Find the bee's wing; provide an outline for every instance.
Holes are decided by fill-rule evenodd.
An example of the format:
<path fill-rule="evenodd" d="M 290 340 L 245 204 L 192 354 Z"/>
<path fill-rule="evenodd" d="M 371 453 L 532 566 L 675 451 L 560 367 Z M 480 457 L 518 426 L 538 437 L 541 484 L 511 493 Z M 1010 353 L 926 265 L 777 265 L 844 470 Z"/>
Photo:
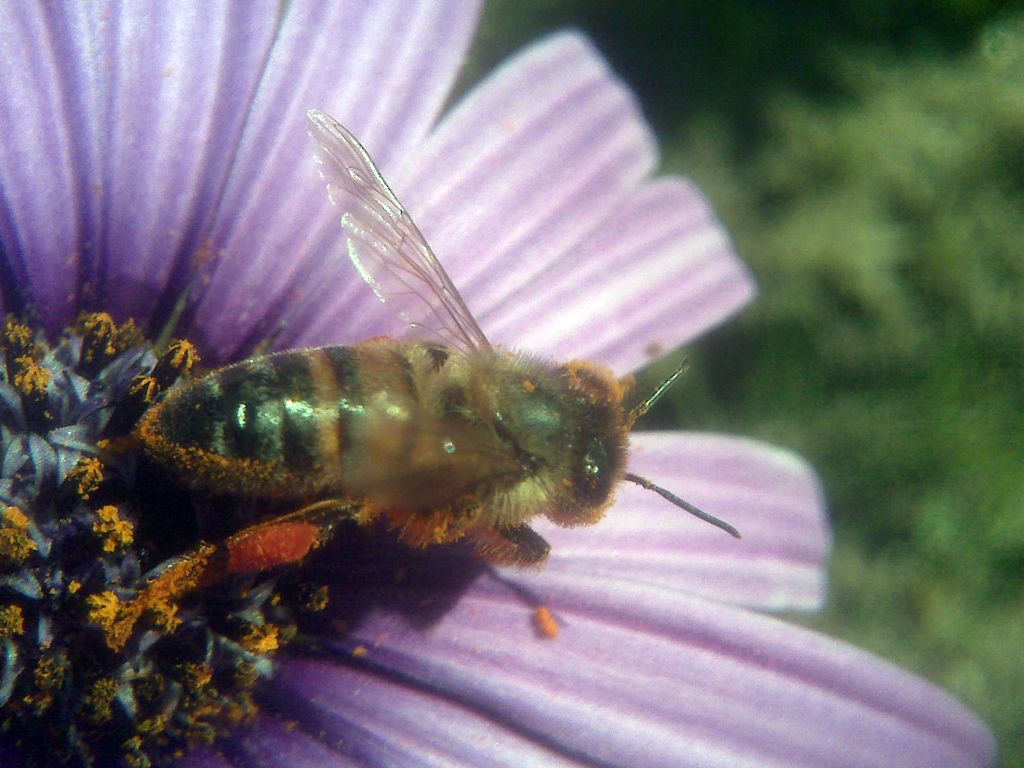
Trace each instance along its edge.
<path fill-rule="evenodd" d="M 333 202 L 343 211 L 341 222 L 347 238 L 348 253 L 355 267 L 385 305 L 412 329 L 464 349 L 485 348 L 490 346 L 467 306 L 410 216 L 386 183 L 367 152 L 353 135 L 329 115 L 318 110 L 309 110 L 308 116 L 312 124 L 310 134 L 318 145 L 317 158 Z"/>

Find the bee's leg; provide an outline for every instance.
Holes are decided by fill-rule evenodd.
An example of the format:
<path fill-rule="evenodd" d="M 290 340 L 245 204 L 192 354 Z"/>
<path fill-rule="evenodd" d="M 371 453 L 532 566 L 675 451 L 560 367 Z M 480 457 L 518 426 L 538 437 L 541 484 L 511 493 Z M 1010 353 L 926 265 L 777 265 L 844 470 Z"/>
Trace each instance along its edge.
<path fill-rule="evenodd" d="M 520 525 L 478 529 L 473 531 L 471 535 L 476 539 L 478 549 L 482 556 L 492 563 L 501 565 L 533 566 L 540 565 L 547 557 L 551 548 L 547 541 L 526 524 Z"/>
<path fill-rule="evenodd" d="M 211 569 L 214 580 L 230 575 L 259 572 L 283 565 L 299 562 L 313 549 L 327 541 L 333 533 L 334 525 L 341 519 L 361 519 L 366 509 L 365 504 L 348 499 L 326 499 L 269 521 L 248 527 L 231 536 L 218 546 L 220 564 Z"/>
<path fill-rule="evenodd" d="M 348 499 L 328 499 L 314 503 L 295 511 L 243 529 L 215 545 L 205 543 L 175 559 L 168 573 L 180 572 L 189 574 L 188 579 L 176 577 L 172 588 L 159 583 L 160 579 L 167 581 L 167 577 L 162 575 L 143 591 L 143 596 L 155 589 L 164 595 L 174 597 L 214 584 L 229 576 L 260 572 L 280 566 L 299 562 L 311 551 L 329 539 L 337 522 L 343 519 L 361 519 L 366 510 L 365 504 Z"/>
<path fill-rule="evenodd" d="M 515 552 L 514 563 L 518 565 L 538 565 L 546 559 L 550 552 L 551 548 L 549 543 L 529 526 L 525 524 L 500 528 L 496 531 L 511 544 Z"/>
<path fill-rule="evenodd" d="M 216 545 L 203 543 L 194 549 L 165 563 L 149 578 L 149 582 L 132 601 L 116 606 L 109 597 L 102 601 L 94 601 L 93 616 L 106 630 L 108 646 L 116 650 L 122 648 L 134 631 L 136 623 L 147 611 L 170 625 L 177 610 L 176 602 L 184 596 L 217 583 L 228 576 L 258 572 L 300 561 L 313 549 L 325 542 L 330 536 L 336 523 L 342 519 L 366 520 L 368 513 L 366 504 L 348 499 L 328 499 L 304 507 L 296 511 L 244 529 Z"/>

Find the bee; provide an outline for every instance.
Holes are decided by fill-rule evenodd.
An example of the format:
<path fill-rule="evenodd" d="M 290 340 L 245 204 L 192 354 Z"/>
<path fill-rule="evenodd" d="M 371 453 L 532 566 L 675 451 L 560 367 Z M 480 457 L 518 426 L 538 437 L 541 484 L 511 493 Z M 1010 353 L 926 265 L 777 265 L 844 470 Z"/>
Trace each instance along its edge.
<path fill-rule="evenodd" d="M 253 358 L 179 386 L 145 414 L 135 432 L 147 452 L 193 489 L 304 504 L 295 511 L 245 529 L 222 544 L 227 572 L 258 571 L 299 560 L 329 535 L 332 524 L 345 517 L 364 523 L 387 518 L 407 544 L 418 547 L 467 540 L 491 563 L 527 566 L 543 563 L 551 547 L 529 524 L 540 515 L 563 527 L 588 526 L 600 521 L 621 482 L 632 481 L 737 537 L 737 530 L 627 470 L 628 436 L 635 422 L 681 373 L 682 368 L 645 401 L 628 412 L 623 405 L 631 381 L 618 379 L 608 367 L 592 361 L 553 362 L 492 347 L 421 233 L 355 136 L 325 113 L 309 111 L 319 164 L 333 203 L 343 211 L 341 221 L 351 261 L 380 299 L 415 333 L 412 341 L 380 336 L 352 345 L 290 351 Z"/>

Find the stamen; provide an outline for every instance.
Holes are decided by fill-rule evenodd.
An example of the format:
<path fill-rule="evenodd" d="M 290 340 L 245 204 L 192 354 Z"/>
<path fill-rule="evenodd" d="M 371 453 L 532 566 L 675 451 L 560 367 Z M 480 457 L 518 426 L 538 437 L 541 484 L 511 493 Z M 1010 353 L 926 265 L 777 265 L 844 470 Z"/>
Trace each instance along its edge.
<path fill-rule="evenodd" d="M 0 414 L 5 453 L 0 482 L 0 734 L 35 766 L 168 765 L 192 743 L 210 743 L 229 727 L 254 715 L 253 687 L 270 672 L 269 657 L 296 634 L 296 612 L 323 608 L 326 596 L 305 595 L 302 607 L 283 596 L 274 575 L 250 574 L 243 579 L 227 574 L 211 586 L 205 566 L 212 550 L 192 496 L 172 480 L 157 477 L 132 444 L 131 432 L 145 411 L 196 362 L 195 350 L 185 341 L 169 346 L 159 358 L 131 322 L 119 326 L 106 314 L 85 315 L 53 346 L 28 325 L 9 320 L 0 330 Z M 229 507 L 223 514 L 232 521 L 254 513 Z"/>

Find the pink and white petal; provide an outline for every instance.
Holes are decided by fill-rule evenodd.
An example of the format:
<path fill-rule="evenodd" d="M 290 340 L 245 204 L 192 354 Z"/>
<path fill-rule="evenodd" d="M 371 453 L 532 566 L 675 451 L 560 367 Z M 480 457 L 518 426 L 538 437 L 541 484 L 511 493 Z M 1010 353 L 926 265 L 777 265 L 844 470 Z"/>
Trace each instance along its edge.
<path fill-rule="evenodd" d="M 2 229 L 16 231 L 17 247 L 9 249 L 22 285 L 28 285 L 48 329 L 67 323 L 77 311 L 84 292 L 87 305 L 100 304 L 120 318 L 134 316 L 144 322 L 180 258 L 190 261 L 211 218 L 259 72 L 273 36 L 278 3 L 262 0 L 260 6 L 208 1 L 174 5 L 173 12 L 146 4 L 110 2 L 91 4 L 18 4 L 13 16 L 4 19 L 4 43 L 18 48 L 2 58 L 16 70 L 4 78 L 6 95 L 16 94 L 20 111 L 7 120 L 1 174 L 13 204 Z M 26 78 L 33 96 L 25 98 Z M 65 111 L 52 115 L 55 104 Z"/>
<path fill-rule="evenodd" d="M 622 373 L 635 370 L 663 352 L 685 344 L 731 315 L 751 299 L 756 289 L 748 270 L 733 252 L 727 236 L 702 195 L 688 180 L 664 177 L 642 187 L 552 269 L 526 284 L 516 298 L 494 308 L 485 327 L 495 340 L 520 348 L 542 351 L 556 359 L 593 359 L 603 361 Z"/>
<path fill-rule="evenodd" d="M 349 668 L 332 662 L 289 659 L 280 665 L 267 697 L 276 713 L 299 725 L 289 733 L 255 728 L 241 740 L 246 749 L 268 754 L 298 752 L 304 756 L 296 762 L 269 762 L 268 766 L 338 765 L 423 767 L 476 768 L 482 765 L 513 768 L 568 768 L 588 765 L 570 759 L 496 722 L 488 714 L 452 701 L 439 700 L 435 694 L 371 671 Z M 304 753 L 317 755 L 318 741 L 324 763 L 311 763 Z M 330 745 L 336 749 L 336 754 L 330 755 Z"/>
<path fill-rule="evenodd" d="M 357 133 L 388 173 L 417 144 L 436 118 L 456 76 L 475 25 L 479 2 L 337 2 L 323 1 L 289 4 L 253 101 L 212 236 L 219 258 L 197 312 L 196 323 L 207 333 L 206 346 L 226 358 L 238 353 L 250 336 L 266 335 L 282 318 L 285 306 L 306 303 L 309 286 L 329 286 L 339 295 L 339 286 L 358 280 L 342 248 L 340 224 L 317 171 L 307 130 L 306 110 L 316 106 L 331 113 Z M 292 322 L 302 328 L 301 314 Z"/>
<path fill-rule="evenodd" d="M 640 581 L 760 609 L 820 609 L 827 596 L 826 568 L 831 542 L 823 492 L 813 471 L 800 457 L 769 445 L 738 437 L 702 433 L 642 432 L 633 434 L 630 469 L 738 528 L 744 538 L 738 540 L 677 508 L 655 494 L 631 484 L 621 483 L 614 505 L 605 518 L 592 528 L 560 529 L 548 523 L 535 526 L 552 545 L 552 555 L 544 570 L 536 574 L 510 574 L 509 578 L 542 590 L 550 574 L 588 574 Z"/>
<path fill-rule="evenodd" d="M 486 331 L 488 313 L 562 258 L 623 203 L 656 163 L 656 147 L 632 95 L 614 76 L 586 38 L 576 33 L 561 33 L 545 39 L 511 59 L 470 92 L 431 132 L 403 173 L 389 180 Z M 323 323 L 302 342 L 323 341 L 327 331 L 354 320 L 365 331 L 363 318 L 381 315 L 371 291 L 343 295 L 324 311 Z"/>
<path fill-rule="evenodd" d="M 75 312 L 80 272 L 91 266 L 83 252 L 96 216 L 99 159 L 94 150 L 97 104 L 94 84 L 97 47 L 92 31 L 101 24 L 96 9 L 77 4 L 2 3 L 0 9 L 0 119 L 4 133 L 0 148 L 0 243 L 16 284 L 37 307 L 47 331 L 57 331 Z M 4 313 L 19 307 L 3 306 Z"/>
<path fill-rule="evenodd" d="M 414 629 L 393 613 L 374 612 L 351 637 L 336 645 L 346 655 L 361 647 L 359 662 L 438 696 L 438 710 L 467 707 L 522 735 L 586 762 L 606 766 L 786 766 L 870 768 L 991 766 L 996 748 L 987 728 L 955 700 L 924 681 L 855 648 L 775 619 L 675 591 L 623 580 L 561 574 L 542 597 L 561 623 L 561 634 L 554 640 L 538 639 L 530 625 L 530 612 L 519 597 L 494 580 L 480 579 L 439 622 L 424 630 Z M 322 666 L 302 687 L 307 695 L 334 698 L 339 711 L 346 711 L 368 689 L 343 683 L 325 690 L 329 666 Z"/>
<path fill-rule="evenodd" d="M 424 142 L 407 176 L 400 178 L 396 186 L 445 263 L 449 264 L 468 300 L 477 300 L 480 317 L 578 244 L 653 170 L 657 162 L 656 143 L 631 92 L 620 82 L 587 38 L 575 32 L 555 34 L 527 48 L 497 70 L 448 114 Z"/>

